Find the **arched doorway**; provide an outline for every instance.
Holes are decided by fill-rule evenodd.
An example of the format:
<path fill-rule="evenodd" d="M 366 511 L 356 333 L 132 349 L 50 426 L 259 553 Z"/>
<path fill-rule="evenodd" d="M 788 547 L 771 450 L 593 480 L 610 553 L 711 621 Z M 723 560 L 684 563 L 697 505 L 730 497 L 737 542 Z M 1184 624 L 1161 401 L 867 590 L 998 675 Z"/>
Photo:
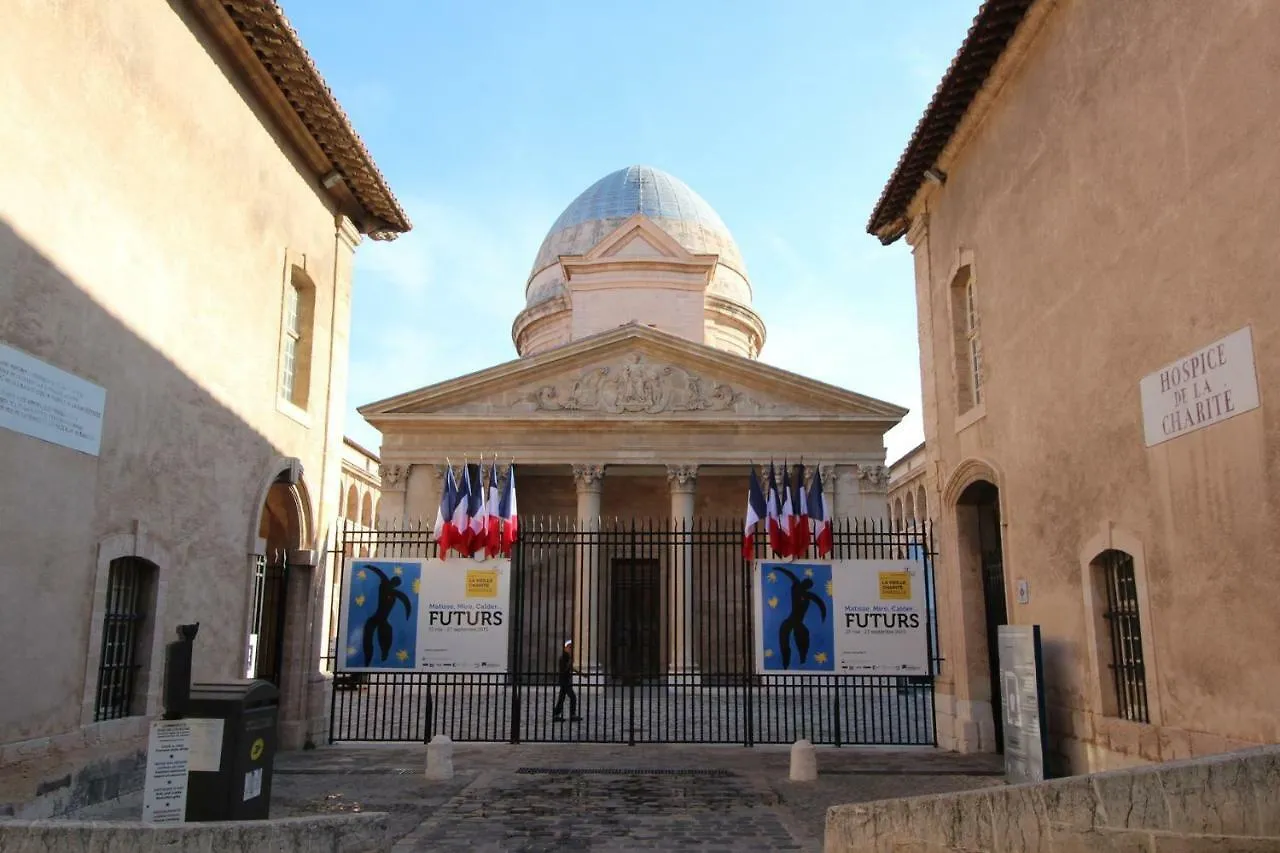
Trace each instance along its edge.
<path fill-rule="evenodd" d="M 283 472 L 270 487 L 260 512 L 258 536 L 264 547 L 257 560 L 250 644 L 252 658 L 247 673 L 250 677 L 264 679 L 282 688 L 285 663 L 285 652 L 290 625 L 290 587 L 297 585 L 291 577 L 291 556 L 300 550 L 306 540 L 306 525 L 303 499 L 298 485 L 290 482 L 289 472 Z"/>
<path fill-rule="evenodd" d="M 987 663 L 996 752 L 1003 752 L 1003 713 L 1000 688 L 998 652 L 998 626 L 1009 623 L 1004 575 L 998 488 L 989 481 L 979 480 L 968 485 L 956 501 L 957 531 L 962 566 L 975 566 L 980 576 Z"/>

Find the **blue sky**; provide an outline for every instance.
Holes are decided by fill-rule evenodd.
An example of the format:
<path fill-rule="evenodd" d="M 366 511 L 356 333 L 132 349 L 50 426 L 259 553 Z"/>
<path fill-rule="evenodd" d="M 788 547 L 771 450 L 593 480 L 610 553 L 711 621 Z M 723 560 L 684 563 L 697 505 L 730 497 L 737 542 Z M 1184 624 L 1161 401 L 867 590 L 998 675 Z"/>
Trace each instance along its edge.
<path fill-rule="evenodd" d="M 911 257 L 904 241 L 884 248 L 864 231 L 872 207 L 978 7 L 977 0 L 918 0 L 902 5 L 858 0 L 706 0 L 646 3 L 501 0 L 376 0 L 283 0 L 282 6 L 414 223 L 414 231 L 391 243 L 364 242 L 357 255 L 346 433 L 376 451 L 381 437 L 355 411 L 356 406 L 515 358 L 510 332 L 539 243 L 561 210 L 597 178 L 629 164 L 651 164 L 684 180 L 717 210 L 739 243 L 768 332 L 762 361 L 912 409 L 886 440 L 890 462 L 921 440 L 919 364 Z"/>

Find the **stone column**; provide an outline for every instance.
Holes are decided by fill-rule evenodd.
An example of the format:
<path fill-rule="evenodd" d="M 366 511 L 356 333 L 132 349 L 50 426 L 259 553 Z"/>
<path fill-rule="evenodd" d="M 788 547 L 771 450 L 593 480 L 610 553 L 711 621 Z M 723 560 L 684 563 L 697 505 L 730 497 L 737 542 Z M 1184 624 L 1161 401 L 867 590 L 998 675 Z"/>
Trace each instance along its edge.
<path fill-rule="evenodd" d="M 834 498 L 832 513 L 834 519 L 849 519 L 853 521 L 860 520 L 863 514 L 860 488 L 856 465 L 838 464 L 833 467 L 831 478 L 830 493 Z M 824 481 L 827 474 L 824 470 Z"/>
<path fill-rule="evenodd" d="M 574 464 L 573 473 L 577 494 L 578 528 L 586 534 L 576 550 L 573 619 L 573 632 L 575 665 L 583 676 L 590 681 L 597 680 L 602 674 L 600 663 L 600 592 L 602 581 L 600 569 L 600 549 L 597 536 L 600 526 L 601 489 L 605 466 L 599 464 Z"/>
<path fill-rule="evenodd" d="M 692 639 L 693 553 L 691 530 L 694 519 L 697 465 L 667 465 L 667 475 L 670 491 L 673 534 L 668 607 L 668 673 L 674 675 L 695 673 L 697 669 Z"/>
<path fill-rule="evenodd" d="M 385 463 L 379 466 L 381 497 L 379 512 L 378 525 L 384 528 L 403 523 L 405 512 L 405 495 L 407 483 L 408 465 Z"/>

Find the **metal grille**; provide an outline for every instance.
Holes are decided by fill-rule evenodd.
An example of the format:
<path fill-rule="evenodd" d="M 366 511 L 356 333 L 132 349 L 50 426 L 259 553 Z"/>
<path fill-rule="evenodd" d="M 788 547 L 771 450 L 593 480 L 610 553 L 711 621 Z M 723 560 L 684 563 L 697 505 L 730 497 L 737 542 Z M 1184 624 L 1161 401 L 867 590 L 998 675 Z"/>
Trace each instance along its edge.
<path fill-rule="evenodd" d="M 1146 681 L 1134 563 L 1132 556 L 1120 550 L 1107 550 L 1098 558 L 1103 572 L 1108 606 L 1103 616 L 1108 621 L 1112 652 L 1111 668 L 1114 676 L 1118 716 L 1124 719 L 1144 723 L 1149 722 Z"/>
<path fill-rule="evenodd" d="M 102 645 L 99 663 L 94 716 L 95 721 L 118 719 L 136 714 L 135 687 L 140 651 L 141 626 L 144 620 L 144 588 L 149 576 L 149 565 L 139 558 L 123 557 L 112 561 L 109 566 L 105 613 L 103 618 Z"/>
<path fill-rule="evenodd" d="M 743 559 L 741 519 L 699 520 L 687 526 L 669 521 L 615 522 L 591 528 L 564 521 L 521 518 L 521 537 L 512 553 L 511 624 L 508 673 L 343 673 L 341 654 L 336 659 L 330 741 L 424 741 L 443 733 L 456 741 L 786 744 L 802 738 L 821 744 L 935 744 L 933 676 L 758 675 L 755 668 L 752 563 Z M 933 604 L 930 525 L 897 531 L 881 520 L 840 521 L 833 531 L 833 559 L 916 559 L 922 564 L 927 603 Z M 431 529 L 423 526 L 368 530 L 344 523 L 332 557 L 341 577 L 363 547 L 385 559 L 436 557 Z M 575 682 L 581 720 L 559 722 L 552 717 L 557 691 L 557 661 L 564 639 L 574 638 L 581 675 Z M 757 557 L 768 558 L 766 533 L 758 531 L 754 544 Z M 934 612 L 926 621 L 930 651 L 936 649 Z M 329 640 L 345 648 L 341 625 Z M 939 658 L 932 653 L 931 672 L 936 674 Z"/>

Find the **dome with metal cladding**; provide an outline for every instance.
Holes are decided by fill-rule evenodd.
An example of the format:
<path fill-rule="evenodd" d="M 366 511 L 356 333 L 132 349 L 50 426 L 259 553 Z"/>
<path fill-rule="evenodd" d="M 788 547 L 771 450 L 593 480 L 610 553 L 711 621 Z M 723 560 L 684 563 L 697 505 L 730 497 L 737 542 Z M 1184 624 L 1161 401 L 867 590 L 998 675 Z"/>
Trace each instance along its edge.
<path fill-rule="evenodd" d="M 539 249 L 531 274 L 528 304 L 532 305 L 558 295 L 560 288 L 550 281 L 536 281 L 539 272 L 556 263 L 558 256 L 584 254 L 629 217 L 639 213 L 651 219 L 685 248 L 694 254 L 719 254 L 723 264 L 733 270 L 741 280 L 716 287 L 724 297 L 749 304 L 751 295 L 741 254 L 728 228 L 711 205 L 681 180 L 663 171 L 650 166 L 634 165 L 613 172 L 595 182 L 570 203 L 555 221 Z"/>
<path fill-rule="evenodd" d="M 764 323 L 751 308 L 752 292 L 740 251 L 723 220 L 707 201 L 676 177 L 650 166 L 630 166 L 602 177 L 577 196 L 556 219 L 541 245 L 526 285 L 526 306 L 513 323 L 512 338 L 520 355 L 534 354 L 627 323 L 638 323 L 747 357 L 756 358 L 764 341 Z"/>

